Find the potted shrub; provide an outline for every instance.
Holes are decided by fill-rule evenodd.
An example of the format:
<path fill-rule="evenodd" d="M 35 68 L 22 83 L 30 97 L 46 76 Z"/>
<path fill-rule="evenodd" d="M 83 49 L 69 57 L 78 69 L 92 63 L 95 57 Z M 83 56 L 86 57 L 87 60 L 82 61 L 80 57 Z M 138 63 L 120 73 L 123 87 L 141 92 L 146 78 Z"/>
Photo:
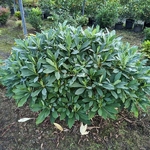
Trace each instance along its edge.
<path fill-rule="evenodd" d="M 0 68 L 0 79 L 3 85 L 6 87 L 8 96 L 13 98 L 18 106 L 19 107 L 26 105 L 33 111 L 38 113 L 36 120 L 37 125 L 43 122 L 48 117 L 51 123 L 54 123 L 56 119 L 59 120 L 65 120 L 70 129 L 77 120 L 86 124 L 90 123 L 95 116 L 100 116 L 105 119 L 117 119 L 118 113 L 125 109 L 134 113 L 137 118 L 140 110 L 147 111 L 150 104 L 149 98 L 150 94 L 150 81 L 149 76 L 150 66 L 145 65 L 146 61 L 136 46 L 130 47 L 130 44 L 125 44 L 116 36 L 114 30 L 110 33 L 107 31 L 99 30 L 99 25 L 95 28 L 88 28 L 84 30 L 80 27 L 76 28 L 65 23 L 63 23 L 52 29 L 47 30 L 25 38 L 24 40 L 19 39 L 15 41 L 16 45 L 12 48 L 12 52 L 10 56 Z"/>
<path fill-rule="evenodd" d="M 49 0 L 41 0 L 43 1 L 39 1 L 38 4 L 42 11 L 43 18 L 46 19 L 48 19 L 46 18 L 50 16 L 50 12 L 53 10 L 54 6 L 54 4 Z"/>
<path fill-rule="evenodd" d="M 133 10 L 133 3 L 130 2 L 126 4 L 124 13 L 125 13 L 126 18 L 125 27 L 127 29 L 132 29 L 134 22 L 134 20 L 135 14 Z"/>
<path fill-rule="evenodd" d="M 144 22 L 144 27 L 150 27 L 150 0 L 143 0 L 145 1 L 140 0 L 140 6 L 142 11 L 141 14 L 141 20 L 145 21 Z"/>
<path fill-rule="evenodd" d="M 138 2 L 134 3 L 134 8 L 133 6 L 134 10 L 133 8 L 134 13 L 135 23 L 134 24 L 133 31 L 136 32 L 141 32 L 143 29 L 143 25 L 141 21 L 142 20 L 141 17 L 143 11 L 142 8 L 144 6 L 142 6 L 140 1 L 136 1 Z"/>
<path fill-rule="evenodd" d="M 135 20 L 137 21 L 140 20 L 142 11 L 141 10 L 141 3 L 140 1 L 142 0 L 121 0 L 120 2 L 123 8 L 123 14 L 125 19 L 126 17 L 126 21 L 125 26 L 127 29 L 132 29 L 134 24 Z"/>
<path fill-rule="evenodd" d="M 118 17 L 118 12 L 117 7 L 118 9 L 118 3 L 116 2 L 107 2 L 103 4 L 101 4 L 101 5 L 96 16 L 96 24 L 100 25 L 101 28 L 109 27 L 113 27 L 112 26 L 116 21 Z"/>
<path fill-rule="evenodd" d="M 118 21 L 115 25 L 115 29 L 121 30 L 122 28 L 123 30 L 123 21 L 124 17 L 123 12 L 124 9 L 123 6 L 119 6 L 118 9 Z"/>

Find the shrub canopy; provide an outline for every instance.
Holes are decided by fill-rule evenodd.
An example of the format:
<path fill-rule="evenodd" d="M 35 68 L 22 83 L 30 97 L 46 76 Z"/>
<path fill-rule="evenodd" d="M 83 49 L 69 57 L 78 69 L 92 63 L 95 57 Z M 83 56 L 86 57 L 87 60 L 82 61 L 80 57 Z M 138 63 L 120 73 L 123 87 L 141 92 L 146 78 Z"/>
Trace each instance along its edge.
<path fill-rule="evenodd" d="M 146 106 L 150 105 L 148 95 L 150 95 L 150 66 L 146 66 L 146 60 L 143 61 L 142 54 L 137 51 L 137 47 L 132 47 L 128 44 L 124 44 L 121 42 L 121 38 L 116 38 L 115 31 L 110 32 L 102 30 L 99 30 L 99 27 L 93 28 L 88 28 L 84 30 L 81 27 L 75 28 L 64 23 L 58 26 L 57 28 L 42 32 L 32 36 L 32 35 L 23 40 L 16 40 L 16 46 L 12 48 L 12 55 L 5 61 L 5 65 L 1 69 L 2 82 L 7 88 L 7 94 L 15 99 L 16 102 L 19 108 L 26 103 L 28 103 L 32 111 L 40 112 L 35 124 L 41 123 L 48 115 L 52 123 L 58 118 L 61 120 L 66 120 L 69 127 L 71 127 L 77 119 L 78 120 L 87 123 L 96 115 L 102 116 L 104 118 L 111 118 L 116 119 L 118 113 L 125 108 L 134 113 L 135 116 L 138 116 L 138 107 L 140 107 L 146 112 Z"/>

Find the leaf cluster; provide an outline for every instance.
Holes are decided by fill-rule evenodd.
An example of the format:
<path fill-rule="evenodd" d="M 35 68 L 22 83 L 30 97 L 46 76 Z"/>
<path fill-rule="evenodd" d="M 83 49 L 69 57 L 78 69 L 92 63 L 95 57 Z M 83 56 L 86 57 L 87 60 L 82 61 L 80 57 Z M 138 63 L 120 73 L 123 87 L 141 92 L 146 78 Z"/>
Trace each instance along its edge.
<path fill-rule="evenodd" d="M 125 108 L 134 113 L 135 116 L 138 116 L 138 107 L 141 107 L 145 112 L 149 102 L 148 96 L 150 93 L 150 67 L 145 65 L 147 61 L 142 59 L 142 54 L 137 51 L 137 47 L 132 47 L 128 44 L 124 45 L 120 38 L 116 38 L 115 31 L 110 32 L 99 29 L 99 25 L 95 28 L 88 28 L 84 30 L 80 27 L 67 26 L 65 21 L 63 24 L 59 24 L 55 29 L 52 29 L 38 33 L 34 36 L 30 36 L 23 40 L 16 40 L 16 46 L 12 48 L 12 55 L 5 61 L 5 65 L 1 69 L 2 82 L 6 87 L 8 96 L 13 97 L 19 107 L 23 106 L 27 102 L 32 111 L 40 112 L 36 120 L 36 124 L 41 123 L 46 117 L 50 116 L 50 120 L 53 124 L 56 119 L 65 120 L 70 128 L 71 128 L 75 121 L 78 120 L 86 124 L 90 123 L 90 120 L 97 114 L 105 119 L 108 118 L 116 119 L 118 113 Z"/>
<path fill-rule="evenodd" d="M 150 27 L 149 29 L 148 27 L 144 29 L 144 37 L 145 35 L 144 40 L 150 40 Z"/>
<path fill-rule="evenodd" d="M 0 7 L 0 25 L 5 25 L 10 14 L 9 9 L 2 7 Z"/>
<path fill-rule="evenodd" d="M 100 25 L 101 28 L 110 27 L 117 21 L 119 13 L 118 15 L 118 13 L 119 3 L 115 2 L 109 2 L 109 1 L 105 3 L 100 5 L 100 6 L 97 12 L 96 18 L 96 22 L 99 26 Z"/>
<path fill-rule="evenodd" d="M 144 52 L 146 56 L 150 59 L 150 40 L 147 40 L 143 42 L 142 45 L 142 52 Z"/>
<path fill-rule="evenodd" d="M 27 17 L 27 22 L 28 22 L 38 31 L 40 31 L 40 28 L 42 24 L 42 13 L 41 9 L 37 7 L 38 8 L 32 8 L 29 12 L 28 16 Z"/>

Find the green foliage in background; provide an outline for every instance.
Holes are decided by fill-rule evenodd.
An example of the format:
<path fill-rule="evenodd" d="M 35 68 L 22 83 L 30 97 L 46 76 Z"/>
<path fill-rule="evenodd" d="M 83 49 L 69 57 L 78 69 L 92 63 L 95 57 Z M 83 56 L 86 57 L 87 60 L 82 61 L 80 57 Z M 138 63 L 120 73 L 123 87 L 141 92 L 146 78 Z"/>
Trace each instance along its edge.
<path fill-rule="evenodd" d="M 76 19 L 78 26 L 81 25 L 82 26 L 86 26 L 88 23 L 88 17 L 84 15 L 78 15 L 77 14 Z"/>
<path fill-rule="evenodd" d="M 150 28 L 145 28 L 144 31 L 144 37 L 145 35 L 144 40 L 150 40 Z"/>
<path fill-rule="evenodd" d="M 142 46 L 142 50 L 150 60 L 150 40 L 147 40 L 143 42 Z"/>
<path fill-rule="evenodd" d="M 0 25 L 5 25 L 7 21 L 7 20 L 9 17 L 10 13 L 8 9 L 3 7 L 0 7 Z"/>
<path fill-rule="evenodd" d="M 60 10 L 56 12 L 54 10 L 48 18 L 47 18 L 51 23 L 48 22 L 48 24 L 41 27 L 43 28 L 40 29 L 44 30 L 44 28 L 47 29 L 49 29 L 51 25 L 52 28 L 58 26 L 59 23 L 63 23 L 66 19 L 67 20 L 67 24 L 74 26 L 77 26 L 78 24 L 74 16 L 70 15 L 69 11 L 66 11 Z"/>
<path fill-rule="evenodd" d="M 115 31 L 111 32 L 100 30 L 98 25 L 96 28 L 88 28 L 84 30 L 80 27 L 74 28 L 76 27 L 66 25 L 66 22 L 53 29 L 39 33 L 34 36 L 30 36 L 23 40 L 16 40 L 16 46 L 13 47 L 11 56 L 5 61 L 5 65 L 1 69 L 2 83 L 7 89 L 8 96 L 13 97 L 19 107 L 23 106 L 26 102 L 29 105 L 32 111 L 40 112 L 36 120 L 36 124 L 42 123 L 44 119 L 49 116 L 52 123 L 57 119 L 64 120 L 65 119 L 70 129 L 76 120 L 82 121 L 84 123 L 89 123 L 92 118 L 98 115 L 105 119 L 109 118 L 116 119 L 119 112 L 123 109 L 133 112 L 136 117 L 138 116 L 138 108 L 140 107 L 143 111 L 147 111 L 146 107 L 149 105 L 150 87 L 150 66 L 146 66 L 146 60 L 142 59 L 142 54 L 138 52 L 137 47 L 132 47 L 128 44 L 123 44 L 120 38 L 116 38 Z"/>
<path fill-rule="evenodd" d="M 96 22 L 99 26 L 100 25 L 101 28 L 110 27 L 117 21 L 118 17 L 118 9 L 119 3 L 115 2 L 106 2 L 105 4 L 101 4 L 100 8 L 98 10 L 96 17 Z"/>
<path fill-rule="evenodd" d="M 15 14 L 14 15 L 17 19 L 21 20 L 21 15 L 20 11 L 15 11 Z"/>
<path fill-rule="evenodd" d="M 28 7 L 32 7 L 37 6 L 38 0 L 22 0 L 23 2 L 23 6 Z"/>
<path fill-rule="evenodd" d="M 29 12 L 27 18 L 27 22 L 29 22 L 37 31 L 41 31 L 40 30 L 42 23 L 42 13 L 41 9 L 37 7 L 38 8 L 32 8 Z"/>

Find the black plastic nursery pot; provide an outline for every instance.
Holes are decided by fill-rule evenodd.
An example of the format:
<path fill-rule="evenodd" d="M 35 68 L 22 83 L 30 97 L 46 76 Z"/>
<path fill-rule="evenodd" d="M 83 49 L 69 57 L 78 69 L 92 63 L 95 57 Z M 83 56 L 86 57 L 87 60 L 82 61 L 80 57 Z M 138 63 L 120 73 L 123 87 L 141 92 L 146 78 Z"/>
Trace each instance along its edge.
<path fill-rule="evenodd" d="M 10 11 L 11 15 L 14 15 L 15 11 L 14 13 L 14 8 L 11 8 Z"/>
<path fill-rule="evenodd" d="M 88 22 L 88 26 L 92 26 L 95 25 L 96 22 L 94 17 L 89 17 L 88 20 L 89 18 Z"/>
<path fill-rule="evenodd" d="M 146 22 L 145 20 L 144 25 L 144 29 L 146 27 L 150 27 L 150 22 Z"/>
<path fill-rule="evenodd" d="M 124 29 L 123 28 L 123 22 L 119 22 L 115 24 L 115 29 L 118 30 Z"/>
<path fill-rule="evenodd" d="M 133 28 L 134 20 L 132 19 L 126 19 L 126 21 L 125 28 L 128 29 L 132 29 Z"/>
<path fill-rule="evenodd" d="M 133 30 L 135 32 L 142 32 L 143 30 L 143 25 L 141 24 L 135 24 Z"/>

